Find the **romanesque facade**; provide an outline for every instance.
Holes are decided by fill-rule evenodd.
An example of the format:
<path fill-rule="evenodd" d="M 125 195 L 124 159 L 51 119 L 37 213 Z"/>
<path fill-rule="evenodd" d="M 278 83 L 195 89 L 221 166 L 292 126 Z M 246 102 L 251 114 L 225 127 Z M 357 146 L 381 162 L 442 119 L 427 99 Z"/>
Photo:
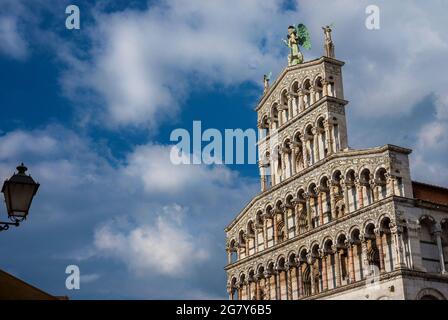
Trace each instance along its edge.
<path fill-rule="evenodd" d="M 289 299 L 448 299 L 448 280 L 446 260 L 448 256 L 448 189 L 411 181 L 408 156 L 412 150 L 392 145 L 360 150 L 349 149 L 345 113 L 348 102 L 344 98 L 342 75 L 343 62 L 334 58 L 332 53 L 325 56 L 286 68 L 272 86 L 268 88 L 256 107 L 260 137 L 258 143 L 261 193 L 253 198 L 226 228 L 228 264 L 225 268 L 228 279 L 227 288 L 230 299 L 250 300 Z"/>

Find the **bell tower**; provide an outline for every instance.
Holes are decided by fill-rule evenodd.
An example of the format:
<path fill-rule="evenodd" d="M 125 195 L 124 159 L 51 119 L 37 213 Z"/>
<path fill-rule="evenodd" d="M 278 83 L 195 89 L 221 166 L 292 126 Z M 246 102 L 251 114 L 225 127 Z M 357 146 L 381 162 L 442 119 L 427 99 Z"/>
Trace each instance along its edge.
<path fill-rule="evenodd" d="M 323 161 L 333 154 L 344 151 L 348 148 L 348 142 L 345 109 L 347 102 L 344 98 L 342 75 L 342 67 L 345 63 L 334 58 L 334 47 L 331 37 L 331 30 L 328 26 L 324 28 L 325 39 L 325 55 L 320 58 L 293 65 L 286 67 L 271 86 L 265 84 L 265 91 L 256 108 L 258 116 L 259 139 L 258 143 L 261 190 L 264 191 L 301 172 Z"/>

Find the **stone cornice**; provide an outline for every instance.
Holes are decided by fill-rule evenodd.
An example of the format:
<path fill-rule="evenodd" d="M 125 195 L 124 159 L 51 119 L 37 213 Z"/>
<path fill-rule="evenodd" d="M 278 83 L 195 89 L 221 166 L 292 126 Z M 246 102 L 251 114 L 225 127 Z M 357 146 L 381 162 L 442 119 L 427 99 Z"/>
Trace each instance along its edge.
<path fill-rule="evenodd" d="M 276 88 L 284 77 L 288 72 L 305 68 L 321 64 L 322 62 L 326 62 L 334 64 L 342 67 L 345 63 L 342 61 L 324 56 L 311 60 L 298 65 L 293 66 L 285 68 L 275 81 L 269 88 L 269 89 L 260 99 L 255 109 L 257 111 L 259 110 L 266 100 Z"/>
<path fill-rule="evenodd" d="M 406 155 L 410 154 L 413 150 L 393 145 L 387 144 L 381 147 L 358 150 L 348 149 L 331 155 L 319 161 L 314 164 L 279 183 L 263 192 L 260 193 L 253 198 L 232 221 L 224 230 L 226 232 L 230 230 L 244 215 L 257 201 L 283 187 L 299 179 L 306 174 L 312 171 L 317 169 L 325 164 L 334 160 L 346 157 L 353 157 L 358 156 L 380 154 L 389 151 L 406 154 Z"/>

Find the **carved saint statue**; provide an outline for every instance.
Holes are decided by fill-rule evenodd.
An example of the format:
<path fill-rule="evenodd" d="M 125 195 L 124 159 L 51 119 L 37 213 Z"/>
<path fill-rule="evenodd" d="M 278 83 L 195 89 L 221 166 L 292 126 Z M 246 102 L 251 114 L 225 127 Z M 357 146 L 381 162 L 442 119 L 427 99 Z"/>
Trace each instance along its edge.
<path fill-rule="evenodd" d="M 334 50 L 334 45 L 331 36 L 332 29 L 331 28 L 332 24 L 331 26 L 327 26 L 323 27 L 322 28 L 324 32 L 325 40 L 324 48 L 325 46 L 325 55 L 328 57 L 334 58 L 335 57 Z"/>
<path fill-rule="evenodd" d="M 269 84 L 270 78 L 272 74 L 272 72 L 268 73 L 270 74 L 265 74 L 263 77 L 264 89 L 263 94 L 266 94 L 269 89 Z"/>

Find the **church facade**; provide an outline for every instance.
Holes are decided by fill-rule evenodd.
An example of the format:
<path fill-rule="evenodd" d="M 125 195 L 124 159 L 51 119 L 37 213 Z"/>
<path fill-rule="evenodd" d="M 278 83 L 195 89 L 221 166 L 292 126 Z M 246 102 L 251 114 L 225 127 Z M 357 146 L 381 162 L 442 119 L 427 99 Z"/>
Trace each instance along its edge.
<path fill-rule="evenodd" d="M 228 263 L 225 268 L 227 275 L 227 291 L 231 300 L 247 300 L 358 299 L 448 299 L 448 189 L 412 181 L 409 165 L 410 149 L 388 144 L 380 147 L 358 150 L 348 148 L 346 117 L 347 101 L 344 96 L 342 70 L 344 63 L 334 58 L 334 46 L 327 26 L 325 47 L 326 53 L 322 58 L 287 66 L 270 88 L 266 84 L 264 94 L 256 107 L 260 137 L 258 143 L 261 192 L 250 201 L 226 228 Z"/>

